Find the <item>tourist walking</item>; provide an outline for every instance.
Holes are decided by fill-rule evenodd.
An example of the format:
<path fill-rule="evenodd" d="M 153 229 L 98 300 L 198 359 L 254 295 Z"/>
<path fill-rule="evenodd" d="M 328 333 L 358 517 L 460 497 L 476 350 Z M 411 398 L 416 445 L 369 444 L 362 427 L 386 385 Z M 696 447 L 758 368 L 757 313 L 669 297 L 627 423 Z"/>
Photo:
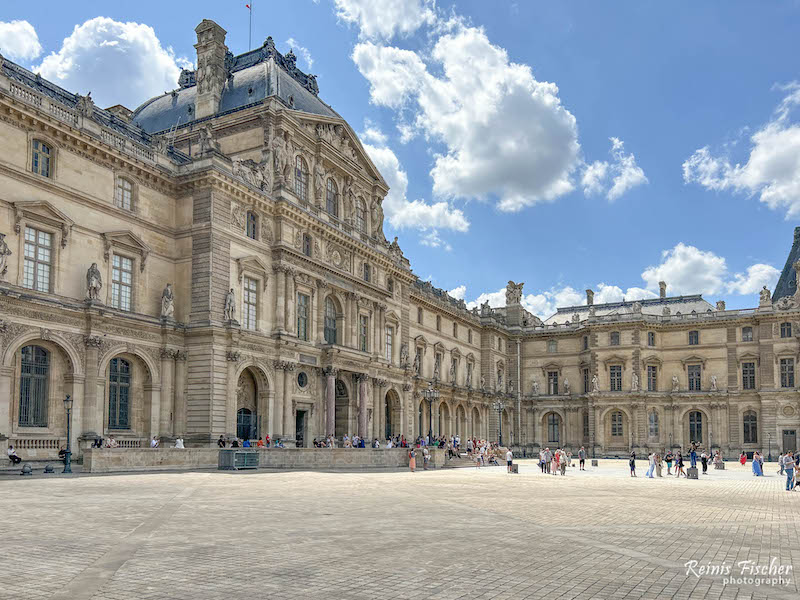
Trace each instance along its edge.
<path fill-rule="evenodd" d="M 679 478 L 681 474 L 686 478 L 686 474 L 684 471 L 684 467 L 683 456 L 679 450 L 676 456 L 676 466 L 675 464 L 676 472 L 676 478 Z"/>
<path fill-rule="evenodd" d="M 753 453 L 752 464 L 752 470 L 755 477 L 763 476 L 763 472 L 760 459 L 760 455 L 757 451 Z"/>
<path fill-rule="evenodd" d="M 583 446 L 579 450 L 578 454 L 579 460 L 579 470 L 585 470 L 585 466 L 586 452 Z"/>
<path fill-rule="evenodd" d="M 746 454 L 743 450 L 739 458 L 739 461 L 742 466 L 745 466 L 747 458 Z"/>
<path fill-rule="evenodd" d="M 668 471 L 667 475 L 672 475 L 671 470 L 673 459 L 674 458 L 671 450 L 667 450 L 664 460 L 666 462 Z"/>
<path fill-rule="evenodd" d="M 786 483 L 786 491 L 792 491 L 794 487 L 794 476 L 795 460 L 792 451 L 788 451 L 782 458 L 782 466 L 787 478 Z"/>
<path fill-rule="evenodd" d="M 416 456 L 414 448 L 412 447 L 409 452 L 408 454 L 409 460 L 409 467 L 412 474 L 415 470 L 416 464 Z"/>
<path fill-rule="evenodd" d="M 702 471 L 703 474 L 707 474 L 708 460 L 708 456 L 707 454 L 704 450 L 701 455 Z"/>
<path fill-rule="evenodd" d="M 655 454 L 651 452 L 648 456 L 648 460 L 649 464 L 648 469 L 646 473 L 646 477 L 650 478 L 654 478 L 655 462 Z"/>
<path fill-rule="evenodd" d="M 423 447 L 422 451 L 423 457 L 423 468 L 424 470 L 428 470 L 428 465 L 430 458 L 430 453 L 428 448 L 427 447 Z"/>
<path fill-rule="evenodd" d="M 632 477 L 636 477 L 635 468 L 635 452 L 631 452 L 629 461 L 630 471 L 630 476 Z"/>
<path fill-rule="evenodd" d="M 546 466 L 545 455 L 545 451 L 543 448 L 539 453 L 539 464 L 542 474 L 543 472 L 544 475 Z"/>

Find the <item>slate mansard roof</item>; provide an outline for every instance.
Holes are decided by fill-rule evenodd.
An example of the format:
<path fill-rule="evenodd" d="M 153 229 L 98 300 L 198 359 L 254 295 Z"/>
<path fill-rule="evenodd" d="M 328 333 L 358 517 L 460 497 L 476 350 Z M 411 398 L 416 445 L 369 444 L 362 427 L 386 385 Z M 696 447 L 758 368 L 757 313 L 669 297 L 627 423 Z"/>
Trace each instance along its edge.
<path fill-rule="evenodd" d="M 296 58 L 291 51 L 285 56 L 276 50 L 272 38 L 268 37 L 260 48 L 235 56 L 229 53 L 227 59 L 229 75 L 222 92 L 218 114 L 233 112 L 253 105 L 274 96 L 293 109 L 326 117 L 341 118 L 333 109 L 318 97 L 318 88 L 315 76 L 303 73 L 295 65 Z M 181 126 L 194 121 L 196 92 L 195 71 L 184 70 L 181 74 L 178 89 L 148 100 L 135 110 L 133 121 L 149 133 L 163 132 L 175 126 Z"/>
<path fill-rule="evenodd" d="M 592 307 L 597 317 L 630 315 L 634 314 L 634 305 L 638 302 L 641 306 L 641 314 L 658 316 L 662 315 L 665 307 L 669 308 L 672 315 L 679 313 L 684 315 L 689 314 L 693 311 L 699 314 L 711 311 L 716 311 L 714 307 L 699 295 L 646 299 L 635 301 L 626 301 L 600 304 L 565 307 L 557 307 L 557 313 L 545 320 L 545 325 L 550 325 L 554 323 L 564 323 L 572 320 L 572 315 L 578 314 L 581 322 L 589 317 L 589 311 Z"/>
<path fill-rule="evenodd" d="M 797 277 L 796 272 L 793 266 L 800 258 L 800 227 L 795 227 L 793 244 L 772 297 L 772 301 L 775 302 L 784 297 L 794 295 L 797 288 Z"/>

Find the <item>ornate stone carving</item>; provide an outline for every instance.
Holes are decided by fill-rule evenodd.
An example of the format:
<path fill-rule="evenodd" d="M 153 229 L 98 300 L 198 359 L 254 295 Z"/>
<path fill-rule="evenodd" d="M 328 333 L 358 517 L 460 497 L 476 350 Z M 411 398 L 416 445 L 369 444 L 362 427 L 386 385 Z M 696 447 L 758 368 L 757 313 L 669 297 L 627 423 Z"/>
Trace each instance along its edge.
<path fill-rule="evenodd" d="M 95 105 L 93 100 L 91 97 L 91 91 L 84 96 L 77 94 L 77 98 L 76 107 L 79 113 L 83 116 L 89 118 L 93 118 L 94 109 Z"/>
<path fill-rule="evenodd" d="M 13 255 L 5 239 L 6 234 L 0 233 L 0 282 L 4 279 L 8 269 L 7 260 L 8 256 Z"/>
<path fill-rule="evenodd" d="M 269 222 L 265 217 L 261 221 L 261 240 L 266 243 L 271 243 L 274 239 L 272 230 L 271 226 Z"/>
<path fill-rule="evenodd" d="M 246 212 L 244 208 L 240 203 L 232 203 L 231 217 L 231 221 L 233 228 L 239 231 L 244 232 L 246 225 Z"/>
<path fill-rule="evenodd" d="M 570 386 L 568 378 L 565 377 L 564 382 L 564 395 L 570 395 Z"/>
<path fill-rule="evenodd" d="M 510 280 L 507 285 L 506 292 L 506 304 L 507 306 L 521 303 L 522 291 L 524 285 L 523 281 L 517 284 Z"/>
<path fill-rule="evenodd" d="M 162 293 L 161 304 L 161 318 L 172 318 L 174 314 L 174 294 L 171 283 L 167 283 L 165 288 Z"/>
<path fill-rule="evenodd" d="M 402 343 L 400 350 L 400 367 L 406 367 L 408 363 L 409 356 L 408 347 L 408 343 Z"/>
<path fill-rule="evenodd" d="M 534 376 L 532 383 L 532 393 L 534 396 L 538 396 L 539 394 L 540 389 L 538 380 Z"/>
<path fill-rule="evenodd" d="M 797 308 L 798 304 L 794 298 L 789 296 L 785 296 L 777 301 L 775 304 L 775 307 L 780 310 L 787 310 Z"/>
<path fill-rule="evenodd" d="M 228 321 L 234 321 L 236 312 L 236 305 L 235 296 L 233 288 L 230 288 L 229 292 L 226 295 L 224 307 L 224 319 Z"/>
<path fill-rule="evenodd" d="M 92 347 L 100 349 L 104 346 L 104 342 L 102 338 L 98 336 L 94 336 L 84 335 L 83 340 L 84 344 L 87 348 Z"/>
<path fill-rule="evenodd" d="M 771 294 L 769 290 L 765 284 L 762 289 L 759 293 L 760 295 L 760 299 L 759 306 L 763 307 L 764 306 L 769 306 L 772 304 L 771 299 Z"/>
<path fill-rule="evenodd" d="M 677 376 L 678 375 L 673 375 L 672 378 L 672 391 L 675 392 L 679 391 L 679 380 Z"/>
<path fill-rule="evenodd" d="M 236 351 L 228 351 L 226 354 L 226 360 L 230 362 L 240 362 L 242 359 L 242 355 L 240 352 Z"/>
<path fill-rule="evenodd" d="M 597 374 L 594 374 L 591 381 L 591 389 L 593 393 L 598 392 L 599 392 L 599 380 Z"/>
<path fill-rule="evenodd" d="M 639 377 L 636 371 L 633 371 L 631 377 L 631 391 L 636 393 L 639 389 Z"/>
<path fill-rule="evenodd" d="M 718 391 L 717 382 L 717 376 L 712 374 L 711 379 L 711 391 Z"/>
<path fill-rule="evenodd" d="M 91 301 L 100 301 L 100 293 L 102 286 L 102 277 L 96 262 L 92 264 L 87 272 L 86 278 L 87 284 L 87 299 Z"/>

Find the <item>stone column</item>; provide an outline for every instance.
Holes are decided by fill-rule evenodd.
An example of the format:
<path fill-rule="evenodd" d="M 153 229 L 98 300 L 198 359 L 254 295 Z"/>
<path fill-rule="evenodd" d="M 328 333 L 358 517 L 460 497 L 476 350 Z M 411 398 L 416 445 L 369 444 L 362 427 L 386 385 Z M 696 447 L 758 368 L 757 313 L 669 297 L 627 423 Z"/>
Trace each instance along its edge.
<path fill-rule="evenodd" d="M 86 362 L 87 366 L 85 375 L 83 412 L 82 419 L 83 435 L 102 436 L 104 431 L 103 398 L 98 398 L 98 354 L 103 340 L 97 336 L 86 336 L 84 340 L 86 347 Z M 75 420 L 73 424 L 77 430 L 79 425 Z"/>
<path fill-rule="evenodd" d="M 158 438 L 160 435 L 159 427 L 161 398 L 161 390 L 162 388 L 160 384 L 149 384 L 144 386 L 145 395 L 150 394 L 150 408 L 149 421 L 146 425 L 146 429 L 149 431 L 148 438 L 152 438 L 154 436 Z"/>
<path fill-rule="evenodd" d="M 284 419 L 283 432 L 285 437 L 291 441 L 295 439 L 295 423 L 293 423 L 293 415 L 292 397 L 293 383 L 292 379 L 294 374 L 295 363 L 288 363 L 284 373 L 284 398 L 283 409 Z"/>
<path fill-rule="evenodd" d="M 276 265 L 275 270 L 277 277 L 275 288 L 276 289 L 275 324 L 274 328 L 277 332 L 281 332 L 285 330 L 285 322 L 286 300 L 285 293 L 286 285 L 285 268 Z"/>
<path fill-rule="evenodd" d="M 325 429 L 326 435 L 335 435 L 335 383 L 337 374 L 337 370 L 332 367 L 327 367 L 324 372 L 326 377 L 326 407 L 325 416 L 326 420 Z"/>
<path fill-rule="evenodd" d="M 226 355 L 227 367 L 227 374 L 225 422 L 224 432 L 228 436 L 238 436 L 237 417 L 237 392 L 238 382 L 236 378 L 236 372 L 238 368 L 238 362 L 241 356 L 239 352 L 232 351 L 228 351 Z"/>
<path fill-rule="evenodd" d="M 65 376 L 65 383 L 71 386 L 71 395 L 73 402 L 71 421 L 70 442 L 73 455 L 76 458 L 81 452 L 79 442 L 79 437 L 81 436 L 80 425 L 82 422 L 82 411 L 86 409 L 84 405 L 85 397 L 85 376 L 69 374 Z"/>
<path fill-rule="evenodd" d="M 286 367 L 286 363 L 276 360 L 273 364 L 275 371 L 275 392 L 274 417 L 272 420 L 272 427 L 271 436 L 273 440 L 283 437 L 283 416 L 284 394 L 284 371 Z"/>
<path fill-rule="evenodd" d="M 10 437 L 12 429 L 11 422 L 12 417 L 11 400 L 12 380 L 14 372 L 14 368 L 10 366 L 4 366 L 0 368 L 0 436 Z"/>
<path fill-rule="evenodd" d="M 368 435 L 367 426 L 367 401 L 367 374 L 357 374 L 359 400 L 358 421 L 358 436 L 364 438 Z"/>
<path fill-rule="evenodd" d="M 408 438 L 411 436 L 408 428 L 409 412 L 408 408 L 410 403 L 409 397 L 411 393 L 412 386 L 409 384 L 403 384 L 403 393 L 400 398 L 400 421 L 398 433 L 404 435 Z"/>
<path fill-rule="evenodd" d="M 175 351 L 166 349 L 162 349 L 161 354 L 162 388 L 162 394 L 160 416 L 160 432 L 162 437 L 169 437 L 173 436 L 174 401 L 174 388 Z"/>
<path fill-rule="evenodd" d="M 173 405 L 174 407 L 174 424 L 173 433 L 177 436 L 184 437 L 186 432 L 186 399 L 185 395 L 186 377 L 186 364 L 187 354 L 183 351 L 177 351 L 175 355 L 175 376 L 173 389 L 174 395 Z"/>
<path fill-rule="evenodd" d="M 372 423 L 372 434 L 373 438 L 381 439 L 380 432 L 379 388 L 379 383 L 377 378 L 372 378 L 372 416 L 373 414 Z"/>

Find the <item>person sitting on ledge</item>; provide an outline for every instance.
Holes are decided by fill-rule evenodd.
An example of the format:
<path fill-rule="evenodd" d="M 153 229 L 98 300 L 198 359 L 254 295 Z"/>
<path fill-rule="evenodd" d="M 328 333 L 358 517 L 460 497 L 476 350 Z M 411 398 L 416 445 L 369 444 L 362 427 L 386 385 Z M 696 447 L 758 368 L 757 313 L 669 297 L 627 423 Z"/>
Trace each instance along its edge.
<path fill-rule="evenodd" d="M 217 444 L 219 448 L 225 448 L 226 446 L 226 442 L 223 435 L 220 435 L 219 439 L 217 440 Z"/>
<path fill-rule="evenodd" d="M 372 446 L 375 449 L 380 448 L 380 444 L 377 438 L 374 438 L 374 440 Z"/>
<path fill-rule="evenodd" d="M 258 448 L 259 447 L 260 448 L 264 446 L 264 443 L 262 438 L 259 438 L 256 444 Z"/>
<path fill-rule="evenodd" d="M 242 447 L 246 447 L 247 448 L 251 447 L 251 443 L 250 443 L 249 439 L 245 439 L 242 444 Z"/>
<path fill-rule="evenodd" d="M 58 453 L 58 457 L 63 461 L 65 461 L 67 452 L 65 446 L 61 446 Z"/>
<path fill-rule="evenodd" d="M 231 444 L 231 447 L 236 448 L 240 447 L 239 439 L 238 438 L 234 438 Z"/>
<path fill-rule="evenodd" d="M 159 446 L 159 439 L 158 441 L 154 435 L 149 446 L 152 448 L 158 448 Z"/>
<path fill-rule="evenodd" d="M 183 438 L 177 437 L 175 443 L 175 448 L 180 449 L 185 449 L 184 442 Z"/>
<path fill-rule="evenodd" d="M 113 435 L 110 435 L 107 441 L 106 442 L 106 448 L 118 448 L 119 446 L 118 442 L 114 439 Z"/>
<path fill-rule="evenodd" d="M 22 459 L 17 455 L 16 451 L 13 446 L 14 445 L 9 445 L 7 452 L 8 457 L 12 464 L 13 465 L 19 464 Z"/>
<path fill-rule="evenodd" d="M 271 440 L 269 434 L 267 434 L 265 438 L 265 445 L 268 449 L 269 448 L 271 444 Z"/>

